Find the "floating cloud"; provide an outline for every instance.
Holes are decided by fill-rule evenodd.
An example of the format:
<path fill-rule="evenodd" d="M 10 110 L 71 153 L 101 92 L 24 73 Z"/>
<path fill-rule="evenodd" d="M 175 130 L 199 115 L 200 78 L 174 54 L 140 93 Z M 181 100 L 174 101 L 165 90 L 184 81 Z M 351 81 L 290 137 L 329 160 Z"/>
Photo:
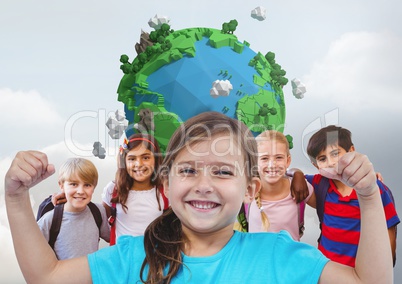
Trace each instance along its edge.
<path fill-rule="evenodd" d="M 212 83 L 212 87 L 210 91 L 210 95 L 215 98 L 216 98 L 220 96 L 229 96 L 230 91 L 234 88 L 233 87 L 229 80 L 217 80 Z"/>
<path fill-rule="evenodd" d="M 63 120 L 56 110 L 54 105 L 35 90 L 25 91 L 20 90 L 16 91 L 6 88 L 0 89 L 0 121 L 4 122 L 7 121 L 12 122 L 21 121 L 21 127 L 32 126 L 60 126 L 63 124 Z"/>
<path fill-rule="evenodd" d="M 260 6 L 257 7 L 251 11 L 251 17 L 260 21 L 262 21 L 266 19 L 266 9 L 264 7 Z"/>
<path fill-rule="evenodd" d="M 96 141 L 98 142 L 94 142 L 93 146 L 93 150 L 92 152 L 94 156 L 100 158 L 100 159 L 104 159 L 106 156 L 106 151 L 105 149 L 100 142 Z"/>
<path fill-rule="evenodd" d="M 304 96 L 305 91 L 306 93 L 306 88 L 305 86 L 299 79 L 295 78 L 291 81 L 292 88 L 292 92 L 294 96 L 298 99 L 302 99 Z"/>
<path fill-rule="evenodd" d="M 170 21 L 170 19 L 166 16 L 159 16 L 156 14 L 155 16 L 148 21 L 149 26 L 155 29 L 156 30 L 160 28 L 162 24 L 167 23 L 167 25 Z"/>
<path fill-rule="evenodd" d="M 109 130 L 108 135 L 113 139 L 120 139 L 123 134 L 128 126 L 128 121 L 125 117 L 125 112 L 122 110 L 116 110 L 115 115 L 116 116 L 111 116 L 106 123 L 106 127 L 107 126 Z"/>

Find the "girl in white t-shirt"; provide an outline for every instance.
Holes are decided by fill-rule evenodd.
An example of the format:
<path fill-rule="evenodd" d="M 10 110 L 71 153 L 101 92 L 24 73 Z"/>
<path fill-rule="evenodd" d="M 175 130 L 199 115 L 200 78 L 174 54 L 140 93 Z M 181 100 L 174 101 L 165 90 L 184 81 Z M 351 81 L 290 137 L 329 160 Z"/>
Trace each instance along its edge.
<path fill-rule="evenodd" d="M 120 150 L 118 161 L 118 168 L 115 181 L 110 182 L 104 189 L 102 196 L 102 200 L 109 218 L 109 222 L 112 226 L 111 233 L 110 245 L 113 245 L 118 237 L 122 235 L 132 235 L 134 236 L 143 235 L 146 228 L 155 218 L 159 217 L 168 206 L 168 202 L 163 193 L 157 173 L 161 160 L 161 153 L 156 140 L 151 135 L 145 134 L 137 133 L 124 140 Z"/>
<path fill-rule="evenodd" d="M 280 132 L 272 130 L 267 130 L 256 137 L 258 149 L 258 169 L 262 184 L 260 191 L 256 195 L 255 200 L 250 204 L 247 216 L 248 218 L 248 228 L 249 232 L 259 232 L 263 231 L 276 232 L 283 230 L 287 230 L 295 240 L 299 241 L 303 231 L 304 203 L 309 203 L 313 190 L 311 185 L 307 183 L 309 193 L 307 198 L 301 204 L 297 204 L 291 193 L 291 178 L 286 176 L 286 171 L 291 162 L 288 139 Z"/>

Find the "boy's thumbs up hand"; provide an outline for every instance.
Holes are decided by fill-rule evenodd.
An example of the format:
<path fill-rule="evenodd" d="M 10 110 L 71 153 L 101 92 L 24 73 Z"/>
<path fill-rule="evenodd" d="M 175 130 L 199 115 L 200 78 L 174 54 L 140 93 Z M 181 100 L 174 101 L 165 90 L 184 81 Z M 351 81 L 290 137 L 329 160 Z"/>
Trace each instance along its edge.
<path fill-rule="evenodd" d="M 50 176 L 56 171 L 53 165 L 48 163 L 48 160 L 46 154 L 36 151 L 25 151 L 23 152 L 18 152 L 11 165 L 5 177 L 5 193 L 9 196 L 17 196 L 22 194 L 30 188 L 34 186 Z"/>
<path fill-rule="evenodd" d="M 354 188 L 360 196 L 369 196 L 378 190 L 376 180 L 376 174 L 372 164 L 369 160 L 367 156 L 354 151 L 347 153 L 339 159 L 337 168 L 327 168 L 319 170 L 320 174 L 328 178 L 338 180 L 350 187 Z"/>

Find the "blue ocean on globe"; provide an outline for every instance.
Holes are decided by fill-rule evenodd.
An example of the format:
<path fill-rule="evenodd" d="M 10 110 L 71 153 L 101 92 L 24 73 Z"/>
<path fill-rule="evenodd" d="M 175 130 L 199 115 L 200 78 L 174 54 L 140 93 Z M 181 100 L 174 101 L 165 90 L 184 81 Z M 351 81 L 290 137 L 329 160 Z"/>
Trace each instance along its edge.
<path fill-rule="evenodd" d="M 223 112 L 232 118 L 236 118 L 236 114 L 237 102 L 246 94 L 249 96 L 258 93 L 261 88 L 271 92 L 274 92 L 271 86 L 267 84 L 260 86 L 254 83 L 254 76 L 258 75 L 255 69 L 249 65 L 250 60 L 257 56 L 255 52 L 245 45 L 242 53 L 235 52 L 232 47 L 228 46 L 217 48 L 209 46 L 209 39 L 204 37 L 203 39 L 195 42 L 195 57 L 185 56 L 179 60 L 170 63 L 160 68 L 147 77 L 148 90 L 164 95 L 165 108 L 169 111 L 178 115 L 180 120 L 184 121 L 193 116 L 206 111 L 214 111 Z M 216 80 L 229 80 L 233 87 L 228 97 L 219 97 L 215 98 L 210 95 L 210 91 L 212 84 Z M 145 96 L 137 93 L 134 97 L 137 107 L 143 102 L 151 102 L 156 104 L 157 100 L 157 96 Z M 257 102 L 255 106 L 257 112 L 260 107 Z"/>

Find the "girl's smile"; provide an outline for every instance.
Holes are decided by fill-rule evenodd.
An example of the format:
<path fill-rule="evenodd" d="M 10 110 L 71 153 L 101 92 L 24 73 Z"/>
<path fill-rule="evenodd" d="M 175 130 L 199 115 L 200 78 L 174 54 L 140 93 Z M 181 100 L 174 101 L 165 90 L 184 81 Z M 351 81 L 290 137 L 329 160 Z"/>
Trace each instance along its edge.
<path fill-rule="evenodd" d="M 195 209 L 203 211 L 207 211 L 215 208 L 221 205 L 214 202 L 206 201 L 188 201 L 185 203 L 187 203 L 194 207 Z"/>

